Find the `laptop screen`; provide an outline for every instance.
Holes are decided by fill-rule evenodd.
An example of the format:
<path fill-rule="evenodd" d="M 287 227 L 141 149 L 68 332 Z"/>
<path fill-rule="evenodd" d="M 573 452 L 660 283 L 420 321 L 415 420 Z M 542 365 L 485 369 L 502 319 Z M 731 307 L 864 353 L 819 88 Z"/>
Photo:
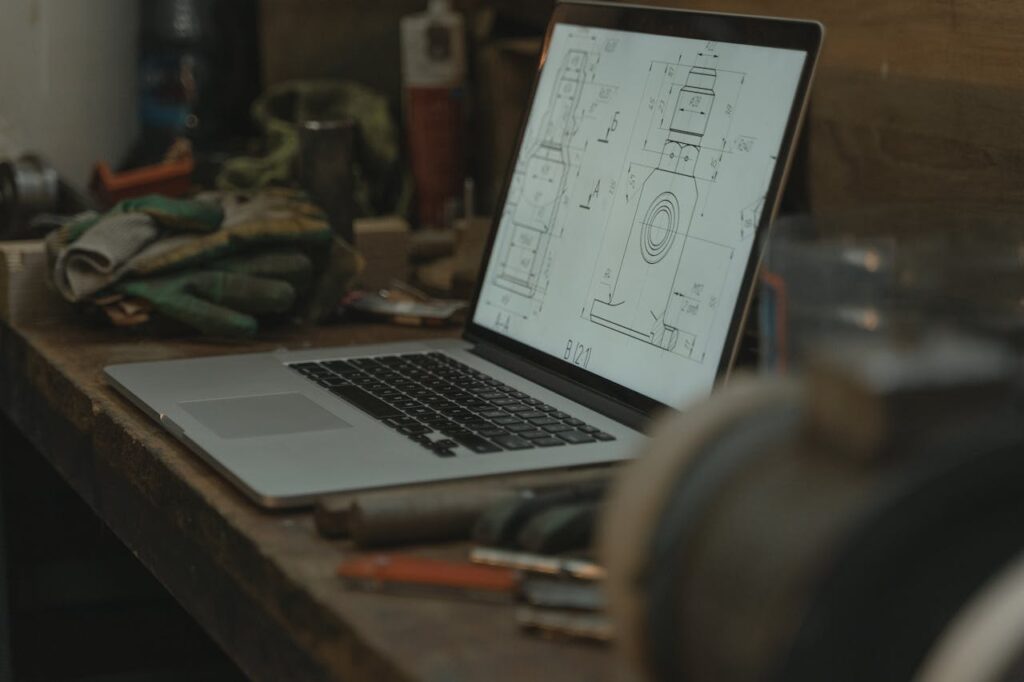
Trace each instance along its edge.
<path fill-rule="evenodd" d="M 477 324 L 663 403 L 673 405 L 711 393 L 759 222 L 807 54 L 802 51 L 629 32 L 561 23 L 554 25 L 473 317 Z"/>

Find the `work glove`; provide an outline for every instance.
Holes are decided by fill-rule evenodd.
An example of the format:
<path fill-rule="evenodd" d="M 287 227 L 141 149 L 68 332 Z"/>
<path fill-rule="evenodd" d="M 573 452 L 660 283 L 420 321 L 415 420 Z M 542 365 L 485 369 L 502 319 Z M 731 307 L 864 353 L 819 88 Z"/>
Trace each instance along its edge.
<path fill-rule="evenodd" d="M 247 336 L 257 331 L 257 318 L 281 314 L 302 321 L 319 321 L 333 314 L 341 297 L 361 271 L 363 260 L 348 244 L 333 235 L 322 211 L 295 190 L 270 189 L 259 192 L 206 193 L 188 201 L 155 196 L 125 201 L 106 214 L 79 217 L 58 229 L 48 240 L 54 263 L 51 271 L 55 285 L 69 301 L 88 301 L 100 307 L 115 324 L 128 327 L 146 322 L 151 311 L 210 335 Z"/>
<path fill-rule="evenodd" d="M 283 315 L 293 311 L 298 299 L 309 290 L 313 282 L 314 273 L 311 258 L 299 251 L 286 251 L 281 253 L 269 252 L 225 258 L 195 269 L 161 276 L 123 281 L 114 288 L 117 293 L 147 301 L 158 314 L 181 323 L 206 335 L 228 337 L 245 337 L 254 335 L 259 327 L 258 316 Z"/>
<path fill-rule="evenodd" d="M 73 302 L 88 299 L 124 277 L 143 254 L 155 244 L 169 240 L 192 241 L 199 235 L 209 235 L 219 230 L 225 214 L 219 204 L 212 202 L 174 199 L 156 195 L 122 201 L 105 214 L 87 212 L 74 217 L 50 233 L 45 240 L 54 286 L 66 299 Z"/>

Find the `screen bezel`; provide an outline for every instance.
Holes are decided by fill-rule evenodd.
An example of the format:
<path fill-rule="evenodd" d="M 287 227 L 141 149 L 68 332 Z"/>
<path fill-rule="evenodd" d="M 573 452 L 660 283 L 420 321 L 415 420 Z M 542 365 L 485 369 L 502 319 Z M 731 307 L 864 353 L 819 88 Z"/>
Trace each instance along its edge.
<path fill-rule="evenodd" d="M 542 51 L 520 127 L 515 147 L 496 206 L 502 207 L 493 218 L 463 336 L 467 341 L 497 346 L 567 380 L 597 392 L 646 415 L 664 407 L 664 403 L 538 349 L 477 324 L 474 320 L 512 178 L 555 25 L 559 23 L 702 40 L 798 50 L 807 53 L 779 151 L 779 157 L 766 193 L 765 205 L 759 220 L 716 374 L 716 383 L 723 379 L 732 364 L 746 315 L 768 228 L 776 212 L 782 188 L 792 157 L 823 35 L 823 27 L 819 22 L 598 3 L 560 2 L 555 8 L 545 34 Z"/>

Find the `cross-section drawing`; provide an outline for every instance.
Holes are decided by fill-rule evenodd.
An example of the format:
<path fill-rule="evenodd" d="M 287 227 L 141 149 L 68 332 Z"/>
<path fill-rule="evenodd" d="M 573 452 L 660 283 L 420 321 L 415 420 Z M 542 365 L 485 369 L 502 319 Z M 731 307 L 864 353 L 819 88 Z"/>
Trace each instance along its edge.
<path fill-rule="evenodd" d="M 698 201 L 698 185 L 695 178 L 695 169 L 715 97 L 716 70 L 695 65 L 689 71 L 685 84 L 680 88 L 658 164 L 643 181 L 625 249 L 607 300 L 594 299 L 589 318 L 594 322 L 668 350 L 675 349 L 680 337 L 673 301 L 682 256 Z"/>
<path fill-rule="evenodd" d="M 501 254 L 495 284 L 524 296 L 533 296 L 536 291 L 539 274 L 566 187 L 570 165 L 569 146 L 579 123 L 577 111 L 584 84 L 588 54 L 581 50 L 570 50 L 565 56 L 553 88 L 549 105 L 542 119 L 536 144 L 528 154 L 526 163 L 520 163 L 513 181 L 515 192 L 511 229 Z"/>

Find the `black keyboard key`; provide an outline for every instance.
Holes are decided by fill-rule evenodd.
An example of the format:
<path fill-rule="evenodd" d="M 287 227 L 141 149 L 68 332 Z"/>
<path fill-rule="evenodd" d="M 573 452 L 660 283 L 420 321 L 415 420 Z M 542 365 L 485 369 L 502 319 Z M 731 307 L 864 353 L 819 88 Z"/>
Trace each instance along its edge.
<path fill-rule="evenodd" d="M 600 441 L 612 441 L 616 438 L 610 434 L 603 432 L 598 431 L 591 434 L 594 438 Z"/>
<path fill-rule="evenodd" d="M 350 385 L 333 387 L 330 391 L 378 419 L 403 416 L 401 411 L 385 402 L 373 396 L 360 388 Z"/>
<path fill-rule="evenodd" d="M 570 415 L 564 412 L 559 411 L 555 411 L 549 414 L 556 419 L 565 420 L 572 418 Z"/>
<path fill-rule="evenodd" d="M 531 423 L 538 427 L 556 424 L 559 423 L 558 421 L 549 417 L 541 417 L 528 420 Z"/>
<path fill-rule="evenodd" d="M 428 389 L 415 389 L 405 392 L 411 397 L 422 400 L 433 398 L 436 394 Z"/>
<path fill-rule="evenodd" d="M 331 387 L 341 385 L 348 383 L 341 377 L 334 375 L 319 377 L 316 379 L 317 383 L 324 387 Z"/>
<path fill-rule="evenodd" d="M 495 427 L 486 427 L 488 428 L 477 429 L 473 429 L 480 435 L 488 438 L 492 438 L 498 436 L 508 435 L 508 432 L 503 429 Z"/>
<path fill-rule="evenodd" d="M 503 425 L 503 428 L 516 433 L 528 431 L 532 431 L 537 428 L 531 424 L 523 422 L 513 424 Z"/>
<path fill-rule="evenodd" d="M 556 434 L 558 438 L 560 438 L 572 444 L 577 444 L 594 442 L 594 437 L 588 434 L 579 431 L 572 430 L 561 432 Z"/>
<path fill-rule="evenodd" d="M 595 427 L 589 425 L 583 424 L 578 426 L 578 430 L 579 430 L 585 433 L 595 433 L 600 430 Z"/>
<path fill-rule="evenodd" d="M 450 434 L 453 440 L 466 447 L 475 453 L 481 454 L 501 451 L 501 448 L 495 445 L 489 441 L 477 435 L 470 432 L 462 432 L 455 434 Z"/>
<path fill-rule="evenodd" d="M 531 440 L 532 445 L 542 447 L 551 447 L 565 445 L 565 441 L 559 438 L 548 436 L 548 437 Z"/>
<path fill-rule="evenodd" d="M 460 407 L 454 407 L 452 408 L 443 408 L 440 412 L 446 416 L 453 418 L 461 416 L 472 416 L 472 413 Z"/>
<path fill-rule="evenodd" d="M 408 362 L 418 366 L 426 362 L 430 362 L 432 358 L 428 358 L 425 354 L 409 354 L 402 357 Z"/>
<path fill-rule="evenodd" d="M 493 424 L 487 421 L 477 419 L 464 422 L 464 426 L 468 429 L 475 431 L 479 431 L 482 429 L 488 429 L 493 427 Z"/>
<path fill-rule="evenodd" d="M 479 415 L 484 418 L 491 419 L 503 417 L 508 417 L 507 413 L 502 410 L 492 409 L 490 410 L 481 411 Z"/>
<path fill-rule="evenodd" d="M 434 411 L 427 407 L 413 407 L 404 411 L 409 415 L 420 418 L 436 415 Z"/>
<path fill-rule="evenodd" d="M 556 411 L 556 408 L 545 404 L 543 404 L 536 407 L 537 410 L 547 413 L 554 412 Z"/>
<path fill-rule="evenodd" d="M 419 424 L 419 421 L 412 417 L 403 415 L 398 417 L 394 417 L 387 420 L 388 422 L 392 423 L 396 426 L 400 426 L 413 425 Z"/>
<path fill-rule="evenodd" d="M 454 423 L 442 418 L 421 417 L 419 421 L 437 430 L 440 430 L 444 428 L 458 428 Z"/>
<path fill-rule="evenodd" d="M 512 416 L 506 415 L 506 416 L 493 419 L 494 423 L 499 425 L 506 426 L 510 426 L 514 425 L 523 424 L 524 422 L 516 416 Z"/>
<path fill-rule="evenodd" d="M 500 392 L 494 391 L 485 391 L 477 394 L 481 400 L 490 400 L 501 399 L 505 398 L 505 394 Z"/>
<path fill-rule="evenodd" d="M 508 435 L 506 436 L 494 436 L 493 441 L 498 445 L 509 450 L 520 450 L 534 447 L 533 442 L 514 435 Z"/>
<path fill-rule="evenodd" d="M 522 431 L 517 434 L 521 437 L 526 438 L 532 440 L 536 439 L 547 438 L 551 435 L 541 430 L 532 430 L 530 431 Z"/>
<path fill-rule="evenodd" d="M 417 435 L 429 433 L 433 430 L 429 427 L 422 424 L 413 424 L 399 427 L 398 430 L 402 433 L 408 435 Z"/>
<path fill-rule="evenodd" d="M 526 413 L 535 412 L 535 410 L 530 406 L 520 403 L 520 404 L 505 406 L 505 410 L 509 412 L 516 413 Z"/>
<path fill-rule="evenodd" d="M 574 428 L 566 424 L 558 424 L 548 425 L 541 428 L 548 433 L 555 433 L 571 431 Z"/>
<path fill-rule="evenodd" d="M 491 404 L 502 407 L 506 406 L 519 404 L 520 401 L 514 399 L 508 398 L 500 398 L 502 399 L 490 400 Z"/>
<path fill-rule="evenodd" d="M 541 411 L 533 410 L 528 410 L 517 413 L 517 417 L 524 419 L 546 418 L 547 414 Z"/>

